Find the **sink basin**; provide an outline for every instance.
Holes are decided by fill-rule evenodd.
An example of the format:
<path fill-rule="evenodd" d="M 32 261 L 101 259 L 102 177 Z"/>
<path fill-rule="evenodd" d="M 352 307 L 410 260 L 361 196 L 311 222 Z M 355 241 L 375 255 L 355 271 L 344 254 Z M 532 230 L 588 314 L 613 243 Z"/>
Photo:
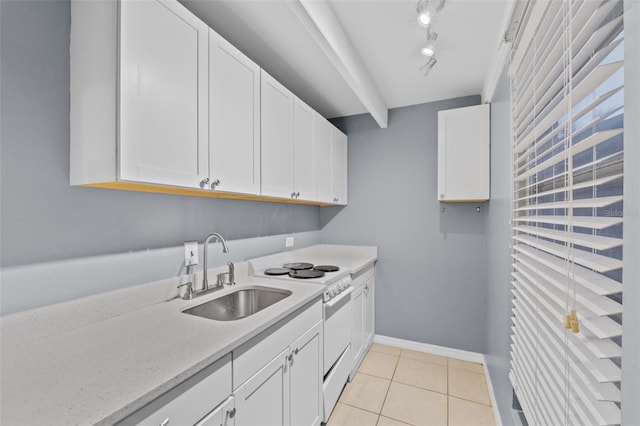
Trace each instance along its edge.
<path fill-rule="evenodd" d="M 293 293 L 288 290 L 257 286 L 247 287 L 233 292 L 183 311 L 184 313 L 221 321 L 228 321 L 235 320 L 247 317 L 268 307 L 289 296 Z"/>

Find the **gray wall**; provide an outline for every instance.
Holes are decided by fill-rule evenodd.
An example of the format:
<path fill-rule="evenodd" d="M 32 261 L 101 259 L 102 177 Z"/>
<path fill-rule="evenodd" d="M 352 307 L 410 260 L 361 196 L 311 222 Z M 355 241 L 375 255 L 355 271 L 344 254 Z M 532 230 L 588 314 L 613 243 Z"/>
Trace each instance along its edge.
<path fill-rule="evenodd" d="M 640 0 L 625 1 L 624 29 L 625 33 L 625 121 L 624 198 L 624 269 L 623 273 L 624 297 L 623 311 L 622 406 L 622 415 L 623 425 L 640 425 L 640 166 L 640 101 L 640 29 Z"/>
<path fill-rule="evenodd" d="M 486 338 L 485 355 L 503 424 L 511 424 L 511 409 L 512 389 L 508 376 L 510 365 L 509 343 L 510 339 L 511 295 L 510 291 L 511 253 L 510 245 L 511 239 L 511 180 L 510 97 L 509 80 L 506 70 L 499 81 L 491 106 L 491 199 L 488 204 L 485 219 L 487 265 L 487 277 Z"/>
<path fill-rule="evenodd" d="M 478 352 L 484 352 L 486 298 L 484 213 L 485 205 L 478 214 L 475 204 L 447 204 L 445 213 L 441 212 L 436 193 L 437 167 L 437 111 L 478 104 L 479 95 L 389 110 L 389 128 L 381 130 L 369 115 L 357 115 L 333 121 L 349 135 L 349 206 L 322 208 L 322 242 L 332 243 L 378 245 L 379 253 L 376 281 L 376 334 Z"/>
<path fill-rule="evenodd" d="M 215 199 L 211 199 L 74 187 L 69 187 L 69 61 L 70 1 L 53 0 L 39 1 L 13 1 L 1 0 L 1 40 L 0 53 L 1 127 L 0 266 L 6 267 L 176 246 L 187 240 L 203 240 L 208 233 L 216 230 L 229 239 L 234 239 L 308 231 L 320 229 L 320 207 Z M 2 298 L 11 298 L 12 294 L 6 292 L 3 284 Z"/>

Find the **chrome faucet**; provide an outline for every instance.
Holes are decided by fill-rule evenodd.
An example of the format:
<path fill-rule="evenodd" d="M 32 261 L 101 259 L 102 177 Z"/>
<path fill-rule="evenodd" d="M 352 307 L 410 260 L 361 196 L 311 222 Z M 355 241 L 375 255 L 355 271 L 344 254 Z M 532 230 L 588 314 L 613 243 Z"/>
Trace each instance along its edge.
<path fill-rule="evenodd" d="M 213 238 L 217 238 L 221 242 L 223 250 L 223 253 L 228 253 L 229 251 L 225 240 L 220 234 L 216 233 L 212 233 L 205 239 L 204 246 L 203 281 L 202 292 L 205 292 L 209 290 L 207 270 L 208 248 L 208 244 Z"/>

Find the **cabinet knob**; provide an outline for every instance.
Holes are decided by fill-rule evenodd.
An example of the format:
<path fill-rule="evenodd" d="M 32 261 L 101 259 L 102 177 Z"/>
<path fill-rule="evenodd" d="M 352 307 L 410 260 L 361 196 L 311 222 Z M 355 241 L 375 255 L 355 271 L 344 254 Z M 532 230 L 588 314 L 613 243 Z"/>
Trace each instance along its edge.
<path fill-rule="evenodd" d="M 220 181 L 221 180 L 217 179 L 211 183 L 211 189 L 215 189 L 216 187 L 220 185 Z"/>
<path fill-rule="evenodd" d="M 296 194 L 296 198 L 299 198 L 300 194 L 300 192 L 297 192 Z"/>
<path fill-rule="evenodd" d="M 200 182 L 200 188 L 203 189 L 204 189 L 207 184 L 209 183 L 210 179 L 208 178 L 205 179 Z"/>
<path fill-rule="evenodd" d="M 287 357 L 288 362 L 289 361 L 292 361 L 293 357 L 293 354 L 289 354 Z"/>
<path fill-rule="evenodd" d="M 295 198 L 296 193 L 294 192 L 291 193 L 291 198 Z"/>
<path fill-rule="evenodd" d="M 299 348 L 296 348 L 294 351 L 294 355 L 297 355 L 299 352 Z"/>
<path fill-rule="evenodd" d="M 227 410 L 227 414 L 228 418 L 233 418 L 235 416 L 236 412 L 236 408 L 235 407 L 231 409 L 229 409 Z"/>

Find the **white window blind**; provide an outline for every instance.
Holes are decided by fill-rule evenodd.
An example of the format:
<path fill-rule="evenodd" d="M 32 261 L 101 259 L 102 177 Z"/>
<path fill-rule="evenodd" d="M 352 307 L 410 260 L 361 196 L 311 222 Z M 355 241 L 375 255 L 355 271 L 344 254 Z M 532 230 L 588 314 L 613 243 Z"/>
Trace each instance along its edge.
<path fill-rule="evenodd" d="M 513 239 L 511 368 L 510 379 L 528 422 L 537 425 L 615 425 L 621 423 L 622 268 L 623 224 L 623 119 L 624 113 L 623 84 L 623 1 L 605 0 L 553 0 L 530 2 L 527 22 L 513 48 L 510 65 L 513 150 Z"/>

